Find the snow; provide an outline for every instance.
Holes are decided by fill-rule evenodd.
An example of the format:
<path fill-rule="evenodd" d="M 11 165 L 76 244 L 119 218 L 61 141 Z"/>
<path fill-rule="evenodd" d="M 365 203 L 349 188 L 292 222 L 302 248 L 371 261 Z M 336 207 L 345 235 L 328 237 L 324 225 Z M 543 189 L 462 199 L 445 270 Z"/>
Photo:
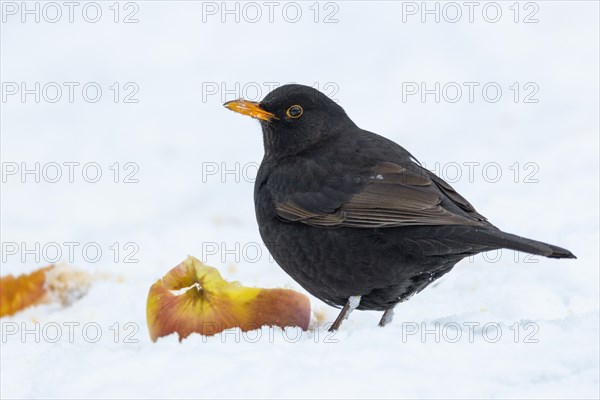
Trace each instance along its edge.
<path fill-rule="evenodd" d="M 359 305 L 361 296 L 351 296 L 348 300 L 349 306 L 349 310 L 350 312 L 356 309 Z"/>
<path fill-rule="evenodd" d="M 0 320 L 0 398 L 330 397 L 431 398 L 599 398 L 599 385 L 599 75 L 598 2 L 536 1 L 538 23 L 513 23 L 512 3 L 501 3 L 502 19 L 496 23 L 485 22 L 477 8 L 474 23 L 463 20 L 421 23 L 421 15 L 402 15 L 403 2 L 349 2 L 319 3 L 318 24 L 311 3 L 300 3 L 302 17 L 298 23 L 285 22 L 277 7 L 272 23 L 262 2 L 262 20 L 251 24 L 251 7 L 239 2 L 240 22 L 230 15 L 221 23 L 221 2 L 141 2 L 136 1 L 138 24 L 113 23 L 112 2 L 100 2 L 103 17 L 96 23 L 84 22 L 78 7 L 70 24 L 65 7 L 61 22 L 20 22 L 20 15 L 2 14 L 0 67 L 5 97 L 8 82 L 27 82 L 27 89 L 57 81 L 64 95 L 56 104 L 44 100 L 53 94 L 51 85 L 39 104 L 29 94 L 22 103 L 19 94 L 2 99 L 0 115 L 2 169 L 1 214 L 2 254 L 1 275 L 26 273 L 47 264 L 59 248 L 60 260 L 93 274 L 88 294 L 68 307 L 55 304 L 39 306 Z M 253 178 L 263 153 L 259 124 L 223 108 L 221 103 L 240 97 L 262 99 L 273 82 L 315 84 L 339 102 L 358 125 L 402 144 L 426 166 L 443 176 L 483 214 L 503 230 L 569 248 L 578 260 L 551 260 L 507 251 L 468 258 L 438 282 L 396 308 L 394 321 L 383 329 L 377 326 L 381 313 L 354 311 L 335 335 L 327 332 L 323 322 L 333 322 L 338 311 L 311 297 L 316 329 L 306 332 L 268 328 L 245 333 L 233 330 L 209 338 L 194 334 L 180 343 L 174 335 L 151 342 L 146 328 L 145 307 L 148 287 L 191 253 L 220 270 L 224 278 L 262 287 L 286 287 L 303 290 L 272 261 L 258 234 L 253 207 Z M 456 82 L 464 94 L 456 104 L 448 101 L 455 84 L 439 102 L 402 91 L 426 82 L 426 90 Z M 484 100 L 479 89 L 491 81 L 502 87 L 502 96 L 496 104 Z M 98 103 L 85 102 L 79 89 L 90 81 L 103 88 Z M 32 174 L 22 176 L 19 170 L 36 166 L 46 169 L 38 184 Z M 88 162 L 87 179 L 99 168 L 103 174 L 96 183 L 87 182 L 80 173 Z M 65 82 L 80 82 L 71 104 Z M 471 103 L 466 82 L 479 82 Z M 124 96 L 133 93 L 137 84 L 136 103 L 123 103 Z M 522 102 L 537 86 L 536 103 Z M 337 24 L 321 22 L 336 9 Z M 79 162 L 69 183 L 68 162 Z M 56 167 L 57 162 L 63 177 L 51 184 Z M 118 81 L 119 103 L 110 88 Z M 120 21 L 134 10 L 121 8 Z M 521 8 L 520 21 L 533 10 Z M 519 101 L 511 87 L 518 81 Z"/>

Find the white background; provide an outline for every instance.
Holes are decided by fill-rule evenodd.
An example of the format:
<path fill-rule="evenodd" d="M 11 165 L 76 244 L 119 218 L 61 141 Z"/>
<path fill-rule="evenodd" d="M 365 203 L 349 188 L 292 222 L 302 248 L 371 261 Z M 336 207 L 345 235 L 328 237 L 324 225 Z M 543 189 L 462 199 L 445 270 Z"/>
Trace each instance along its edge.
<path fill-rule="evenodd" d="M 96 275 L 88 295 L 69 307 L 43 305 L 2 320 L 4 335 L 6 323 L 28 328 L 73 322 L 81 323 L 71 344 L 65 326 L 59 343 L 19 334 L 2 337 L 0 396 L 9 397 L 489 397 L 599 397 L 598 281 L 599 59 L 598 2 L 544 1 L 518 5 L 520 22 L 515 22 L 513 2 L 499 3 L 502 14 L 497 23 L 487 22 L 495 13 L 479 2 L 469 23 L 468 8 L 461 2 L 462 19 L 451 24 L 456 10 L 437 2 L 441 16 L 405 13 L 423 3 L 380 2 L 276 3 L 271 23 L 266 3 L 227 3 L 234 14 L 223 14 L 223 3 L 141 1 L 129 6 L 119 3 L 119 22 L 114 23 L 114 2 L 98 2 L 103 14 L 97 23 L 87 22 L 81 12 L 87 2 L 79 2 L 69 23 L 68 8 L 59 2 L 62 18 L 51 24 L 56 12 L 39 3 L 40 21 L 3 2 L 0 61 L 2 86 L 0 155 L 4 174 L 11 166 L 98 162 L 103 174 L 98 183 L 87 183 L 78 168 L 71 184 L 65 166 L 57 184 L 19 173 L 3 177 L 1 197 L 1 242 L 30 246 L 79 242 L 72 264 Z M 223 109 L 222 103 L 244 95 L 258 101 L 273 82 L 315 84 L 338 101 L 359 126 L 393 139 L 451 183 L 497 226 L 507 231 L 569 248 L 578 260 L 524 259 L 525 254 L 490 254 L 463 261 L 438 284 L 396 308 L 395 323 L 384 329 L 377 328 L 378 312 L 355 312 L 332 339 L 321 330 L 301 334 L 264 328 L 256 342 L 235 331 L 209 338 L 194 335 L 180 343 L 173 335 L 152 344 L 146 329 L 145 304 L 148 287 L 190 253 L 219 268 L 226 279 L 263 287 L 289 287 L 302 291 L 270 258 L 260 239 L 254 216 L 252 179 L 263 155 L 259 123 Z M 472 103 L 464 85 L 461 99 L 452 104 L 445 95 L 436 103 L 433 95 L 406 97 L 402 89 L 412 82 L 434 88 L 436 84 L 478 82 Z M 79 82 L 72 104 L 65 85 L 60 101 L 49 103 L 46 97 L 7 95 L 7 82 L 34 88 L 35 82 Z M 1 275 L 26 273 L 47 263 L 48 259 L 2 253 Z M 113 102 L 112 83 L 135 83 L 138 103 Z M 134 263 L 123 263 L 123 250 L 114 262 L 113 243 L 138 245 Z M 81 86 L 95 81 L 104 91 L 95 104 L 82 98 Z M 97 262 L 87 262 L 80 250 L 85 243 L 96 243 L 104 252 Z M 103 332 L 100 342 L 89 343 L 80 328 L 87 323 L 99 324 Z M 498 102 L 486 101 L 480 88 L 491 81 L 503 90 Z M 338 311 L 311 297 L 313 311 L 332 321 Z M 125 162 L 138 165 L 137 183 L 123 183 Z M 453 329 L 423 336 L 423 329 L 450 328 L 460 326 L 461 340 L 451 343 Z M 537 85 L 536 103 L 524 103 L 527 82 Z M 494 332 L 481 329 L 487 322 L 502 328 L 501 338 L 493 344 Z M 117 161 L 122 169 L 117 184 L 109 167 Z M 136 343 L 124 343 L 127 322 Z M 124 16 L 135 10 L 136 23 L 123 23 Z M 534 11 L 538 23 L 523 23 L 524 17 Z M 521 89 L 518 103 L 511 87 L 516 81 Z M 467 323 L 478 324 L 470 341 Z M 113 324 L 119 323 L 120 335 L 115 344 Z M 536 344 L 524 339 L 533 328 Z M 478 163 L 471 177 L 466 163 Z M 216 165 L 220 168 L 214 176 L 205 172 Z M 418 333 L 407 336 L 407 329 L 418 326 Z M 297 6 L 303 14 L 292 24 Z M 237 167 L 238 174 L 220 174 Z M 257 6 L 262 17 L 254 23 Z M 217 255 L 206 251 L 217 246 Z"/>

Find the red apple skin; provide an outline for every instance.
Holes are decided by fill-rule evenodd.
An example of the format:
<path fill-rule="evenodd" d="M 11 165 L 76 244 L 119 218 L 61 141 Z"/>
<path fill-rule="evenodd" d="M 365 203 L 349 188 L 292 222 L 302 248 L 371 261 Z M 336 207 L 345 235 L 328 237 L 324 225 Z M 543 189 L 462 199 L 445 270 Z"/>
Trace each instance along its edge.
<path fill-rule="evenodd" d="M 176 332 L 181 340 L 195 332 L 204 335 L 213 335 L 227 329 L 238 327 L 244 331 L 257 329 L 264 325 L 281 327 L 296 326 L 307 331 L 310 320 L 310 301 L 305 295 L 288 289 L 268 289 L 244 287 L 235 282 L 224 281 L 217 269 L 204 264 L 197 259 L 191 256 L 170 271 L 150 288 L 147 303 L 147 320 L 151 339 L 155 341 L 160 337 Z M 182 289 L 184 293 L 173 293 Z"/>

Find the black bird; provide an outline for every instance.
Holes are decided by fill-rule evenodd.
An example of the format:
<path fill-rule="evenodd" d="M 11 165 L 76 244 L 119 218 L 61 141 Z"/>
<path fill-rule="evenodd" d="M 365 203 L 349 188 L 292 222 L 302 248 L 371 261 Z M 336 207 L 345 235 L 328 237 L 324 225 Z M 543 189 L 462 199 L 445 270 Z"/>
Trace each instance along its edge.
<path fill-rule="evenodd" d="M 420 165 L 407 150 L 386 138 L 359 128 L 338 104 L 317 90 L 307 86 L 292 84 L 276 88 L 259 103 L 242 100 L 231 101 L 224 104 L 228 109 L 259 119 L 262 127 L 265 153 L 255 181 L 254 196 L 256 215 L 262 239 L 276 261 L 288 274 L 314 296 L 334 307 L 344 307 L 330 330 L 336 330 L 353 309 L 385 311 L 379 324 L 383 326 L 392 321 L 394 305 L 408 299 L 448 272 L 463 258 L 477 253 L 503 248 L 554 258 L 576 258 L 571 252 L 563 248 L 503 232 L 494 226 L 446 182 Z"/>

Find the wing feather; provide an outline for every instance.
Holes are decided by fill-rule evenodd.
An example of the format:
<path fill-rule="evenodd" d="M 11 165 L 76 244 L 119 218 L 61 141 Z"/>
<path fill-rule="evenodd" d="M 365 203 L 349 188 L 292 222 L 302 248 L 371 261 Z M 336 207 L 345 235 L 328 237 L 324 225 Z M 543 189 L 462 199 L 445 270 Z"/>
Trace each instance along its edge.
<path fill-rule="evenodd" d="M 354 182 L 354 185 L 341 185 L 334 182 L 317 192 L 294 193 L 284 201 L 277 204 L 276 209 L 278 216 L 284 220 L 304 223 L 312 226 L 330 227 L 377 228 L 422 225 L 481 225 L 486 219 L 474 210 L 471 204 L 440 178 L 413 163 L 404 165 L 386 162 L 379 164 L 369 171 L 345 177 L 338 182 Z M 453 210 L 443 206 L 445 200 L 456 206 Z"/>

